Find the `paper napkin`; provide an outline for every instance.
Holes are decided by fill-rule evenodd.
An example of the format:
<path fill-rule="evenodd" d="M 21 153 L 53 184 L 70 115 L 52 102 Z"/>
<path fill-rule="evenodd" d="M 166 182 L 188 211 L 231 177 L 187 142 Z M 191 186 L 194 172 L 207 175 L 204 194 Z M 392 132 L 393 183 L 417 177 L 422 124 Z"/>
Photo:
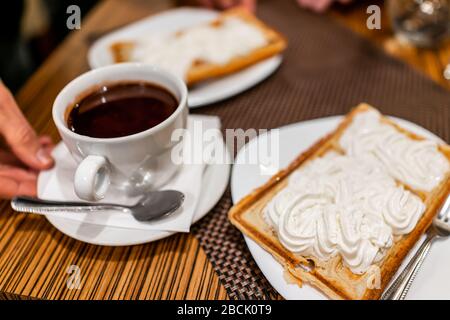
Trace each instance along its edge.
<path fill-rule="evenodd" d="M 140 222 L 136 220 L 129 214 L 113 211 L 105 213 L 64 213 L 64 218 L 92 224 L 123 228 L 165 231 L 189 232 L 202 186 L 202 176 L 206 166 L 205 162 L 196 162 L 196 164 L 183 164 L 174 178 L 159 189 L 173 189 L 185 193 L 185 199 L 181 208 L 169 216 L 147 222 Z M 42 197 L 49 200 L 68 201 L 80 201 L 73 191 L 73 176 L 76 168 L 76 164 L 65 147 L 55 149 L 56 165 L 50 178 L 38 193 Z M 205 142 L 200 139 L 204 136 L 198 133 L 199 127 L 203 130 L 212 129 L 220 129 L 221 124 L 218 117 L 210 116 L 190 115 L 188 119 L 187 128 L 191 138 L 185 140 L 184 149 L 197 150 L 191 146 L 199 146 Z M 130 205 L 136 203 L 139 198 L 129 198 L 119 191 L 111 188 L 105 198 L 99 202 Z M 62 217 L 59 213 L 50 213 L 50 215 Z M 50 199 L 41 195 L 52 195 Z M 193 135 L 194 127 L 198 130 Z M 198 159 L 197 155 L 193 155 Z"/>

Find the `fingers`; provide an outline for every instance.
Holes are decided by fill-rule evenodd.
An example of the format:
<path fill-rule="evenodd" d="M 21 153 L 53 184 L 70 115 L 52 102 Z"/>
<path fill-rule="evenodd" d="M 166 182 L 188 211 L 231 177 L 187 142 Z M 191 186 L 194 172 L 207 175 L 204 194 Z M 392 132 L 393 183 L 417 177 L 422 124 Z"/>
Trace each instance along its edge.
<path fill-rule="evenodd" d="M 53 159 L 42 146 L 35 132 L 25 118 L 8 89 L 4 85 L 0 83 L 0 132 L 4 137 L 11 149 L 18 158 L 27 165 L 36 170 L 49 169 L 53 164 Z"/>
<path fill-rule="evenodd" d="M 36 197 L 36 182 L 29 181 L 25 181 L 19 182 L 13 179 L 0 177 L 0 184 L 3 186 L 0 190 L 0 199 L 10 199 L 16 196 L 27 196 Z"/>
<path fill-rule="evenodd" d="M 26 167 L 24 163 L 19 159 L 15 155 L 8 151 L 0 149 L 0 166 L 3 165 L 7 165 L 20 168 L 24 168 Z M 38 139 L 41 145 L 41 146 L 46 152 L 47 154 L 51 154 L 54 148 L 54 145 L 50 137 L 46 136 L 43 136 Z"/>
<path fill-rule="evenodd" d="M 317 12 L 323 12 L 335 1 L 331 0 L 320 0 L 315 2 L 315 6 L 312 8 Z"/>
<path fill-rule="evenodd" d="M 0 165 L 7 165 L 17 167 L 22 167 L 24 166 L 22 162 L 14 155 L 9 152 L 2 150 L 0 150 Z"/>
<path fill-rule="evenodd" d="M 213 6 L 216 8 L 221 10 L 228 9 L 236 5 L 234 0 L 213 0 Z"/>
<path fill-rule="evenodd" d="M 45 150 L 47 154 L 51 155 L 51 153 L 53 150 L 55 146 L 50 136 L 48 136 L 44 135 L 44 136 L 39 137 L 39 142 L 41 146 L 41 148 Z"/>
<path fill-rule="evenodd" d="M 298 4 L 303 7 L 310 9 L 316 12 L 323 12 L 335 1 L 333 0 L 297 0 Z"/>
<path fill-rule="evenodd" d="M 256 10 L 256 0 L 242 0 L 240 4 L 251 12 L 255 12 Z"/>
<path fill-rule="evenodd" d="M 0 198 L 7 199 L 11 199 L 12 197 L 20 195 L 25 196 L 36 196 L 37 191 L 36 187 L 37 181 L 37 174 L 33 172 L 22 169 L 6 166 L 0 166 Z"/>
<path fill-rule="evenodd" d="M 21 168 L 8 165 L 0 165 L 0 177 L 14 179 L 18 181 L 36 181 L 37 177 L 37 173 L 31 170 Z M 0 184 L 0 188 L 1 190 L 1 186 Z"/>
<path fill-rule="evenodd" d="M 45 146 L 52 145 L 53 145 L 53 142 L 50 136 L 46 135 L 42 135 L 44 136 L 40 136 L 39 139 L 40 144 Z"/>

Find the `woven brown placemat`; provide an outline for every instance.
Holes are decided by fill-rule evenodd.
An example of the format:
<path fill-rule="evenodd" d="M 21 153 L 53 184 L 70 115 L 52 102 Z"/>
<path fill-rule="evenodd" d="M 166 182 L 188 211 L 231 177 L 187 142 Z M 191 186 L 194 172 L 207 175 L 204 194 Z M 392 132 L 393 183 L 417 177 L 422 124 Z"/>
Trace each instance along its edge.
<path fill-rule="evenodd" d="M 446 141 L 450 141 L 450 93 L 400 61 L 388 56 L 365 40 L 326 17 L 317 15 L 301 10 L 293 0 L 275 1 L 259 1 L 257 15 L 285 35 L 289 42 L 282 66 L 275 74 L 261 84 L 242 94 L 229 100 L 206 107 L 195 112 L 221 116 L 223 128 L 242 128 L 269 129 L 304 120 L 347 113 L 350 108 L 362 102 L 367 102 L 380 109 L 383 113 L 410 120 L 434 132 Z M 194 226 L 194 232 L 218 274 L 230 297 L 237 299 L 265 299 L 278 297 L 277 293 L 266 280 L 252 258 L 239 231 L 230 224 L 227 218 L 227 213 L 232 204 L 229 191 L 227 191 L 216 207 L 207 216 Z"/>

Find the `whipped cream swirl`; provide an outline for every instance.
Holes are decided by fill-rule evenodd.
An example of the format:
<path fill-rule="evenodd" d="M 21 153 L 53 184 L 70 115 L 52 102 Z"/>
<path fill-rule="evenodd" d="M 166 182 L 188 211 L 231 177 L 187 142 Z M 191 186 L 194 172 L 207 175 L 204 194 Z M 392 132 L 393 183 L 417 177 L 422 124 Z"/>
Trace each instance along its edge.
<path fill-rule="evenodd" d="M 180 33 L 168 34 L 160 34 L 149 35 L 137 41 L 139 44 L 133 52 L 132 60 L 157 65 L 183 78 L 185 78 L 190 67 L 197 61 L 201 61 L 221 65 L 226 64 L 233 58 L 245 55 L 258 48 L 265 46 L 268 40 L 260 29 L 236 17 L 225 17 L 219 25 L 210 25 L 204 24 L 187 29 Z"/>
<path fill-rule="evenodd" d="M 387 124 L 381 122 L 379 113 L 373 110 L 359 114 L 354 119 L 352 123 L 340 139 L 340 145 L 345 151 L 347 155 L 354 156 L 365 154 L 370 154 L 382 164 L 392 177 L 416 190 L 426 191 L 430 191 L 440 183 L 449 169 L 449 165 L 448 161 L 441 152 L 439 152 L 437 143 L 429 140 L 414 140 Z"/>
<path fill-rule="evenodd" d="M 342 256 L 344 264 L 354 273 L 361 274 L 367 271 L 371 265 L 382 259 L 387 249 L 393 245 L 394 236 L 411 232 L 426 208 L 420 198 L 396 184 L 395 180 L 388 174 L 382 165 L 370 154 L 358 156 L 344 156 L 331 151 L 323 157 L 311 161 L 292 174 L 286 187 L 277 194 L 265 208 L 265 215 L 268 221 L 275 229 L 282 244 L 292 252 L 313 256 L 325 261 L 338 254 Z"/>
<path fill-rule="evenodd" d="M 374 264 L 381 260 L 394 242 L 394 238 L 411 232 L 426 209 L 424 204 L 418 196 L 404 188 L 398 181 L 416 190 L 430 191 L 440 183 L 450 168 L 448 161 L 439 151 L 436 143 L 426 140 L 414 140 L 387 124 L 380 121 L 380 114 L 374 110 L 357 115 L 341 137 L 339 143 L 346 155 L 331 151 L 321 157 L 311 160 L 291 174 L 287 186 L 277 194 L 265 207 L 264 216 L 275 230 L 281 243 L 290 251 L 308 256 L 315 256 L 324 262 L 339 254 L 342 258 L 344 264 L 355 274 L 363 274 Z"/>

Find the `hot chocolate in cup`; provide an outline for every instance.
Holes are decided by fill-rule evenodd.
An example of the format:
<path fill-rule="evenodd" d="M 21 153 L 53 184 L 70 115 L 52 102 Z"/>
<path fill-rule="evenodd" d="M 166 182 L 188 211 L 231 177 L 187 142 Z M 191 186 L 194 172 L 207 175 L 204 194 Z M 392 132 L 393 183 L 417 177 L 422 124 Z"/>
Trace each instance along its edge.
<path fill-rule="evenodd" d="M 157 188 L 165 183 L 175 174 L 179 165 L 171 159 L 172 149 L 182 142 L 172 140 L 173 130 L 186 128 L 188 111 L 187 102 L 187 89 L 185 83 L 179 78 L 165 71 L 152 66 L 135 63 L 123 63 L 92 70 L 71 81 L 58 95 L 53 106 L 53 119 L 64 143 L 78 164 L 74 177 L 74 190 L 78 197 L 84 200 L 95 201 L 102 199 L 106 194 L 110 186 L 121 189 L 131 196 L 137 196 L 151 189 Z"/>

